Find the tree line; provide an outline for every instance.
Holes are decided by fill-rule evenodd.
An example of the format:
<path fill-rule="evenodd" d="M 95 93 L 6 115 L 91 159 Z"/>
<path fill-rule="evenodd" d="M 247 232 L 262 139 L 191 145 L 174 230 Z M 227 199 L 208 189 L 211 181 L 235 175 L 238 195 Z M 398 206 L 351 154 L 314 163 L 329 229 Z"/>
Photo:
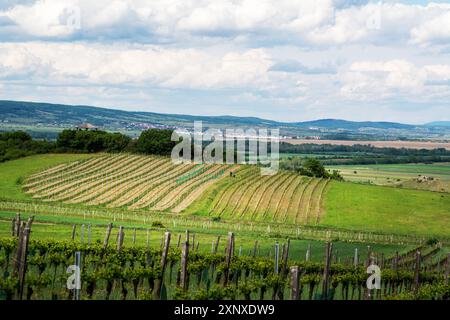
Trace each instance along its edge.
<path fill-rule="evenodd" d="M 28 133 L 20 131 L 0 133 L 0 162 L 14 159 L 35 154 L 68 152 L 81 153 L 107 152 L 112 153 L 126 152 L 142 154 L 152 154 L 166 156 L 170 155 L 177 142 L 171 140 L 173 130 L 150 129 L 142 132 L 138 139 L 133 139 L 124 134 L 107 132 L 99 130 L 92 131 L 67 129 L 60 132 L 55 142 L 44 140 L 33 139 Z M 311 158 L 318 158 L 322 165 L 343 164 L 365 164 L 435 162 L 450 161 L 450 151 L 442 148 L 433 150 L 419 149 L 378 148 L 368 145 L 355 145 L 351 146 L 333 145 L 320 145 L 310 144 L 294 145 L 282 142 L 280 146 L 280 153 L 292 154 L 291 159 L 281 161 L 282 169 L 294 171 L 307 175 L 327 177 L 317 169 L 317 164 L 313 164 L 306 161 L 292 159 L 297 154 L 311 154 Z M 270 143 L 267 150 L 270 154 Z M 248 140 L 245 147 L 248 148 Z"/>
<path fill-rule="evenodd" d="M 19 158 L 31 155 L 43 153 L 49 153 L 55 151 L 55 147 L 54 143 L 43 140 L 33 140 L 31 136 L 27 133 L 22 131 L 18 131 L 16 132 L 8 132 L 0 133 L 0 162 L 2 162 Z"/>
<path fill-rule="evenodd" d="M 369 145 L 351 145 L 353 146 L 327 144 L 321 145 L 311 143 L 307 144 L 295 145 L 284 142 L 280 144 L 280 153 L 292 154 L 291 158 L 298 154 L 314 154 L 314 157 L 320 160 L 325 165 L 348 164 L 384 164 L 407 163 L 417 163 L 422 162 L 426 163 L 441 162 L 446 162 L 450 161 L 450 151 L 443 148 L 431 149 L 416 149 L 398 148 L 384 147 L 380 148 Z"/>
<path fill-rule="evenodd" d="M 62 153 L 66 152 L 79 153 L 90 153 L 103 152 L 114 153 L 125 152 L 145 154 L 169 155 L 176 143 L 171 140 L 172 130 L 167 130 L 150 129 L 141 133 L 140 137 L 135 141 L 128 136 L 120 133 L 110 133 L 105 131 L 63 130 L 57 137 L 56 142 L 44 140 L 33 139 L 29 133 L 19 131 L 0 133 L 0 162 L 37 154 L 50 153 Z"/>

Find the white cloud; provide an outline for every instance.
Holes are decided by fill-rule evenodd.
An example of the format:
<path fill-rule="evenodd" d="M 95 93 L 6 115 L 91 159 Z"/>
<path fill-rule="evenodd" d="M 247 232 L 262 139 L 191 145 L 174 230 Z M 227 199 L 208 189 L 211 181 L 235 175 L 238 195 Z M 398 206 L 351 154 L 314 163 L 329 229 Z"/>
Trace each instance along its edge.
<path fill-rule="evenodd" d="M 450 6 L 443 11 L 441 10 L 433 10 L 437 11 L 434 17 L 427 19 L 417 26 L 411 29 L 411 42 L 415 44 L 429 45 L 433 43 L 442 43 L 449 42 L 450 38 Z"/>
<path fill-rule="evenodd" d="M 450 96 L 450 87 L 439 88 L 427 86 L 427 81 L 441 81 L 450 79 L 450 65 L 431 65 L 417 66 L 410 62 L 403 60 L 392 60 L 388 61 L 365 61 L 352 63 L 347 72 L 342 74 L 342 81 L 341 94 L 346 98 L 366 101 L 381 99 L 392 98 L 415 99 L 423 101 L 432 101 L 438 97 L 446 97 Z"/>
<path fill-rule="evenodd" d="M 263 87 L 267 81 L 267 72 L 272 65 L 269 55 L 262 49 L 251 49 L 241 52 L 227 52 L 219 54 L 196 49 L 171 49 L 154 46 L 144 46 L 125 48 L 121 45 L 104 45 L 88 46 L 84 44 L 34 42 L 18 44 L 14 43 L 0 44 L 0 77 L 5 78 L 29 74 L 27 81 L 33 80 L 60 83 L 109 84 L 149 84 L 172 88 L 202 88 Z"/>
<path fill-rule="evenodd" d="M 219 114 L 240 108 L 253 115 L 267 115 L 286 120 L 306 114 L 311 118 L 344 114 L 346 107 L 353 115 L 361 104 L 360 114 L 382 101 L 386 112 L 401 116 L 403 111 L 392 106 L 414 104 L 450 106 L 450 4 L 415 5 L 393 1 L 325 0 L 312 1 L 296 0 L 94 0 L 24 0 L 0 4 L 0 81 L 3 86 L 2 96 L 11 99 L 32 98 L 36 100 L 59 102 L 109 105 L 116 100 L 136 108 L 151 101 L 163 108 L 167 104 L 182 113 L 200 113 L 212 104 Z M 346 106 L 341 110 L 334 110 L 338 106 Z"/>
<path fill-rule="evenodd" d="M 241 1 L 227 0 L 198 0 L 194 1 L 178 0 L 156 0 L 152 1 L 136 0 L 95 0 L 38 0 L 31 3 L 13 6 L 0 12 L 0 17 L 6 17 L 14 22 L 17 26 L 16 32 L 18 37 L 97 39 L 113 39 L 125 37 L 140 42 L 156 42 L 166 37 L 172 41 L 182 41 L 187 35 L 201 41 L 216 36 L 239 38 L 244 37 L 246 42 L 261 41 L 300 41 L 313 45 L 330 45 L 352 43 L 383 43 L 390 44 L 400 42 L 423 45 L 437 42 L 441 43 L 450 40 L 450 4 L 429 4 L 425 6 L 383 2 L 349 6 L 342 6 L 341 1 L 321 0 L 312 2 L 301 0 L 281 0 L 276 2 L 269 0 L 245 0 Z M 80 22 L 80 28 L 73 27 L 73 22 Z"/>

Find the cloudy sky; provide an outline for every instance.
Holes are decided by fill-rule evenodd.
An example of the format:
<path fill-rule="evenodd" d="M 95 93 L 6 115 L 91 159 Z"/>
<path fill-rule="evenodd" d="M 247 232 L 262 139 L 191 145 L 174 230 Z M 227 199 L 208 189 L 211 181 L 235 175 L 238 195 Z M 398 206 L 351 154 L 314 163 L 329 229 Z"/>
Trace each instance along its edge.
<path fill-rule="evenodd" d="M 353 120 L 378 120 L 421 123 L 437 120 L 450 120 L 450 1 L 430 1 L 296 0 L 87 0 L 1 0 L 0 5 L 0 99 L 91 105 L 132 110 L 190 114 L 255 116 L 284 121 L 299 121 L 323 118 L 339 118 Z"/>

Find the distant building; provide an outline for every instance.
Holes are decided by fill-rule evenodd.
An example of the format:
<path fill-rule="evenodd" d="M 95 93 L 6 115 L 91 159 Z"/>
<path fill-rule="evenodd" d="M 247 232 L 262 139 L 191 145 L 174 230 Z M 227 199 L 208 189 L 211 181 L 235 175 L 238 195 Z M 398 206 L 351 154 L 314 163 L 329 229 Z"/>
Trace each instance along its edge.
<path fill-rule="evenodd" d="M 90 130 L 94 131 L 98 130 L 98 127 L 95 126 L 89 123 L 83 123 L 85 124 L 81 124 L 76 127 L 77 130 Z"/>

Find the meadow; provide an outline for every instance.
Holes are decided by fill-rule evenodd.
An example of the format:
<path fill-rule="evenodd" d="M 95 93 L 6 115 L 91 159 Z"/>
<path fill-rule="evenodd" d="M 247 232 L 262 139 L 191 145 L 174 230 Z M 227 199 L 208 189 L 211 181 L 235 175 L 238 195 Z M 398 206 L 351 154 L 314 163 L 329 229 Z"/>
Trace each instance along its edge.
<path fill-rule="evenodd" d="M 45 154 L 43 155 L 38 155 L 10 161 L 0 164 L 0 197 L 11 199 L 29 199 L 31 197 L 22 191 L 22 181 L 28 176 L 39 171 L 43 170 L 69 162 L 78 161 L 94 157 L 97 155 L 79 154 Z"/>
<path fill-rule="evenodd" d="M 346 181 L 389 186 L 427 190 L 439 192 L 450 192 L 450 163 L 434 163 L 432 164 L 390 164 L 368 165 L 358 165 L 326 166 L 330 170 L 338 170 Z M 417 180 L 420 176 L 433 177 L 432 181 L 417 182 Z"/>
<path fill-rule="evenodd" d="M 389 232 L 406 234 L 411 232 L 430 236 L 448 236 L 450 232 L 450 194 L 418 190 L 411 190 L 387 187 L 357 184 L 348 182 L 338 183 L 332 182 L 329 187 L 324 206 L 325 213 L 322 220 L 323 226 L 343 227 L 351 229 L 376 230 L 382 230 Z"/>

